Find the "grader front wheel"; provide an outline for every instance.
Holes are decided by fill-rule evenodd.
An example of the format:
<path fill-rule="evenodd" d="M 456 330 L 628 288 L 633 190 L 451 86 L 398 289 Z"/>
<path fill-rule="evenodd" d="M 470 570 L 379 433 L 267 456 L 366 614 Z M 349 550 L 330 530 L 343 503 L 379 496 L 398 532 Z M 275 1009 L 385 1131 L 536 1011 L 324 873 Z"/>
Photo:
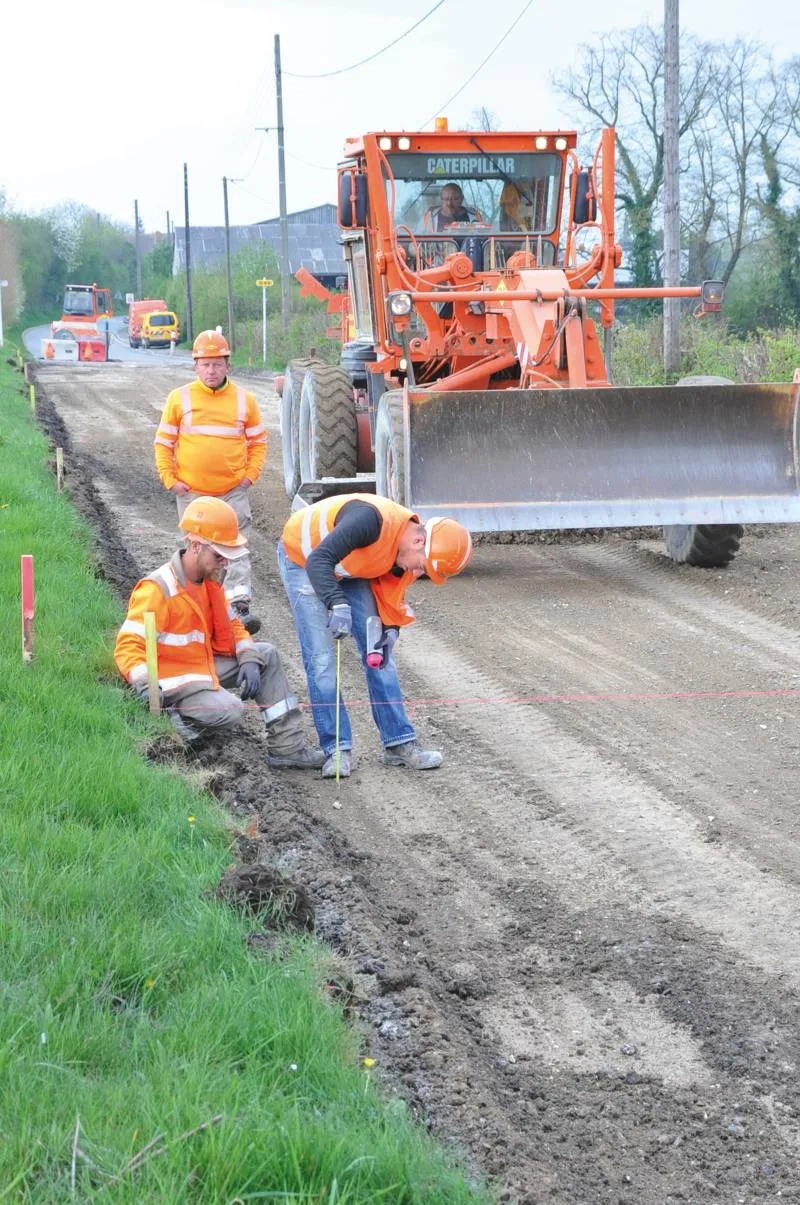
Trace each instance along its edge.
<path fill-rule="evenodd" d="M 302 482 L 316 481 L 325 478 L 355 478 L 357 471 L 357 431 L 354 396 L 351 378 L 342 368 L 325 365 L 314 365 L 307 370 L 303 382 L 300 406 L 299 431 L 299 469 Z"/>
<path fill-rule="evenodd" d="M 731 524 L 666 525 L 663 529 L 666 552 L 676 562 L 704 568 L 716 568 L 725 566 L 733 559 L 739 548 L 744 529 L 741 525 Z M 678 386 L 716 386 L 734 384 L 729 378 L 696 375 L 683 378 L 677 382 Z"/>
<path fill-rule="evenodd" d="M 301 394 L 304 377 L 310 367 L 320 364 L 318 360 L 311 358 L 299 358 L 290 361 L 286 368 L 280 410 L 281 439 L 285 489 L 289 498 L 294 498 L 300 485 L 299 432 Z"/>
<path fill-rule="evenodd" d="M 375 436 L 375 455 L 376 493 L 406 506 L 405 459 L 405 444 L 403 424 L 403 396 L 400 391 L 384 393 L 380 401 L 376 417 Z"/>

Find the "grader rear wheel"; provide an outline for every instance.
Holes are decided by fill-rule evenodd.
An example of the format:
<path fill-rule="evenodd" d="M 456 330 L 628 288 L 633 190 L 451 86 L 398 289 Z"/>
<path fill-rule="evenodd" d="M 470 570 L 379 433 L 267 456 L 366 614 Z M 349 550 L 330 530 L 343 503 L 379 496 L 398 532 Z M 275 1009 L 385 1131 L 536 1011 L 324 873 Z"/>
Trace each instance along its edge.
<path fill-rule="evenodd" d="M 300 404 L 303 380 L 308 369 L 321 363 L 315 358 L 299 358 L 290 361 L 286 368 L 280 409 L 280 422 L 285 489 L 289 498 L 294 498 L 300 484 L 299 436 Z"/>
<path fill-rule="evenodd" d="M 299 469 L 301 482 L 316 481 L 326 477 L 339 478 L 355 477 L 357 472 L 357 432 L 353 386 L 348 374 L 343 368 L 317 364 L 309 368 L 304 376 L 300 405 L 299 430 Z"/>
<path fill-rule="evenodd" d="M 695 525 L 670 525 L 663 528 L 666 552 L 676 562 L 704 568 L 716 568 L 725 566 L 733 559 L 739 548 L 744 529 L 740 524 L 699 524 Z M 728 377 L 693 375 L 681 379 L 676 383 L 680 386 L 713 386 L 734 384 Z"/>
<path fill-rule="evenodd" d="M 380 401 L 376 418 L 375 441 L 376 494 L 389 498 L 401 505 L 406 505 L 405 454 L 405 444 L 403 424 L 403 396 L 400 391 L 386 392 Z"/>

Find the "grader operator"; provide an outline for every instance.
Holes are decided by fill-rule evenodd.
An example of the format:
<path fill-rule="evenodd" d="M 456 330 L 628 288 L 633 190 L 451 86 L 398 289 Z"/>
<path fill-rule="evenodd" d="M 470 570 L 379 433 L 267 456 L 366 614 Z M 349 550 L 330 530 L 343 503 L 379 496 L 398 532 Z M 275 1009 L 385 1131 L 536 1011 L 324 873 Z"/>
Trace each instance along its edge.
<path fill-rule="evenodd" d="M 699 312 L 721 308 L 722 288 L 718 281 L 687 288 L 627 288 L 614 285 L 622 254 L 614 230 L 614 130 L 606 129 L 590 166 L 579 165 L 575 131 L 517 133 L 450 131 L 441 119 L 432 133 L 371 133 L 347 142 L 339 174 L 338 213 L 347 265 L 353 337 L 343 345 L 340 367 L 295 360 L 284 377 L 281 419 L 286 489 L 300 503 L 343 490 L 374 488 L 426 517 L 449 513 L 474 532 L 662 525 L 668 552 L 675 560 L 704 565 L 725 564 L 736 552 L 744 523 L 800 521 L 800 491 L 796 433 L 798 385 L 738 385 L 715 378 L 689 378 L 673 387 L 621 388 L 610 384 L 610 334 L 618 299 L 692 297 Z"/>

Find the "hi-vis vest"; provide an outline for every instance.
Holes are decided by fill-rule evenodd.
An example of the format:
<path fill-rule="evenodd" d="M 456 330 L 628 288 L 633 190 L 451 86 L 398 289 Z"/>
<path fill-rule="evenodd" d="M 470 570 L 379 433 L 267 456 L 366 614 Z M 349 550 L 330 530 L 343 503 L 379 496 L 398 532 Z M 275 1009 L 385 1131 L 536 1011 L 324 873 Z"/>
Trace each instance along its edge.
<path fill-rule="evenodd" d="M 381 620 L 389 626 L 404 626 L 414 621 L 414 611 L 404 599 L 405 590 L 416 579 L 410 570 L 397 577 L 391 571 L 395 564 L 400 540 L 409 520 L 419 518 L 414 512 L 388 499 L 375 495 L 351 494 L 335 496 L 293 512 L 283 530 L 283 541 L 288 557 L 296 564 L 304 566 L 313 550 L 333 531 L 336 517 L 344 505 L 355 500 L 367 503 L 379 511 L 382 519 L 381 533 L 376 541 L 347 555 L 336 567 L 336 576 L 343 579 L 349 577 L 369 580 Z"/>
<path fill-rule="evenodd" d="M 144 615 L 149 611 L 154 612 L 157 636 L 158 681 L 165 694 L 191 684 L 216 689 L 219 685 L 214 663 L 214 655 L 237 657 L 247 649 L 255 650 L 255 644 L 226 601 L 222 586 L 211 580 L 205 582 L 212 613 L 212 630 L 208 632 L 202 610 L 185 590 L 180 555 L 177 551 L 172 559 L 137 584 L 131 595 L 127 617 L 117 636 L 114 657 L 122 676 L 133 686 L 147 679 Z"/>
<path fill-rule="evenodd" d="M 255 396 L 229 380 L 223 389 L 213 391 L 198 380 L 169 393 L 154 441 L 156 468 L 165 487 L 170 490 L 177 480 L 185 482 L 193 492 L 220 497 L 233 489 L 246 477 L 253 483 L 262 471 L 267 449 L 267 435 Z"/>

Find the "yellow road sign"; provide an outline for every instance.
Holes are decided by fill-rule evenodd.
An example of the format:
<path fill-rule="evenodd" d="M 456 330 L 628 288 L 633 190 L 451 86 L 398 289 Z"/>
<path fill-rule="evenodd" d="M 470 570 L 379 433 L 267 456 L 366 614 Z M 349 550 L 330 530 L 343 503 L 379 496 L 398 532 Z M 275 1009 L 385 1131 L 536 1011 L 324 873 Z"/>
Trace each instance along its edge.
<path fill-rule="evenodd" d="M 273 286 L 274 282 L 272 279 L 260 279 L 256 281 L 257 286 L 264 288 Z"/>

